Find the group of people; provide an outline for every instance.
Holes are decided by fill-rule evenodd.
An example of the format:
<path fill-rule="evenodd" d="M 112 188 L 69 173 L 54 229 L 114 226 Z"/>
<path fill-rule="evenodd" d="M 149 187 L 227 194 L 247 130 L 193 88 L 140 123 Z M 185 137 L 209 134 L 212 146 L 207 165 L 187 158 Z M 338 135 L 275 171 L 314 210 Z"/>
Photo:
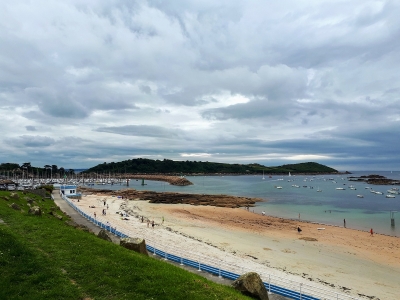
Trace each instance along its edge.
<path fill-rule="evenodd" d="M 149 228 L 151 224 L 152 229 L 153 228 L 154 230 L 155 225 L 156 225 L 153 219 L 151 222 L 150 219 L 147 218 L 147 227 Z M 141 221 L 143 224 L 144 220 L 144 216 L 141 216 Z M 163 224 L 165 219 L 164 218 L 163 216 L 162 219 L 161 224 Z"/>

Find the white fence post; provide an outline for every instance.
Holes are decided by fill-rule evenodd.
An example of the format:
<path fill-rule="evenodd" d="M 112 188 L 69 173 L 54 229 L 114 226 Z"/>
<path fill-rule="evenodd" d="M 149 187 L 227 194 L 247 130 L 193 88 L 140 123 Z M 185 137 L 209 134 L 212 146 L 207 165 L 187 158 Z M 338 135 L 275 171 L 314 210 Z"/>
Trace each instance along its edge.
<path fill-rule="evenodd" d="M 269 277 L 268 283 L 269 289 L 268 291 L 271 292 L 271 276 L 270 274 L 268 275 Z"/>
<path fill-rule="evenodd" d="M 300 295 L 300 300 L 302 299 L 302 283 L 300 283 L 299 293 Z"/>

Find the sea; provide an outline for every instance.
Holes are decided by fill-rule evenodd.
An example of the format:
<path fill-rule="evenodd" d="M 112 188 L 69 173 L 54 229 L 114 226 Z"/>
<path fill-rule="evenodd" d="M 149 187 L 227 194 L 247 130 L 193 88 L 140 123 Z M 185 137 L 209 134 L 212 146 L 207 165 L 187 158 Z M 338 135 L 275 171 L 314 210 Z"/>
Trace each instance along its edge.
<path fill-rule="evenodd" d="M 258 202 L 249 210 L 260 215 L 263 211 L 268 215 L 284 218 L 319 223 L 321 227 L 325 225 L 344 226 L 344 219 L 347 227 L 368 233 L 372 227 L 375 233 L 400 237 L 400 195 L 395 195 L 395 198 L 386 198 L 387 190 L 393 187 L 400 188 L 400 186 L 378 185 L 369 185 L 363 182 L 349 180 L 349 176 L 356 177 L 374 174 L 381 175 L 393 180 L 400 180 L 400 171 L 355 171 L 350 174 L 332 175 L 291 175 L 281 176 L 273 175 L 207 176 L 185 176 L 194 184 L 189 186 L 174 186 L 164 182 L 145 180 L 142 186 L 142 180 L 131 179 L 128 187 L 138 190 L 149 190 L 159 192 L 163 191 L 202 194 L 219 194 L 262 198 L 263 202 Z M 118 190 L 128 188 L 126 185 L 95 185 L 93 188 Z M 381 192 L 382 195 L 372 193 L 371 190 Z M 352 185 L 356 189 L 349 189 Z M 356 197 L 361 194 L 363 198 Z"/>

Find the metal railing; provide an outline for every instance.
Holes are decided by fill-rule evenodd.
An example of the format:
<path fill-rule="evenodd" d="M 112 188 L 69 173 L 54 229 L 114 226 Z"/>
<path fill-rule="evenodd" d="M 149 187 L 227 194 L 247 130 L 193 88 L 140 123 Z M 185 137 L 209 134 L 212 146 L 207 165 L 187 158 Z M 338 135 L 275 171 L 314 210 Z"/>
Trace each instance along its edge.
<path fill-rule="evenodd" d="M 243 273 L 255 271 L 232 263 L 216 259 L 190 251 L 183 251 L 178 247 L 162 245 L 151 238 L 152 237 L 145 237 L 147 250 L 150 254 L 158 256 L 166 260 L 173 261 L 182 265 L 186 265 L 195 268 L 199 271 L 204 271 L 213 274 L 222 278 L 226 278 L 232 280 L 236 280 Z M 281 295 L 292 299 L 307 300 L 314 300 L 318 299 L 329 300 L 354 300 L 358 298 L 343 294 L 330 290 L 321 288 L 263 272 L 258 272 L 265 286 L 269 292 Z M 121 230 L 117 230 L 110 225 L 106 224 L 101 221 L 101 217 L 95 218 L 90 215 L 78 207 L 65 195 L 61 194 L 60 196 L 74 209 L 80 214 L 91 222 L 100 227 L 121 238 L 126 238 L 136 236 L 138 234 L 127 229 Z"/>

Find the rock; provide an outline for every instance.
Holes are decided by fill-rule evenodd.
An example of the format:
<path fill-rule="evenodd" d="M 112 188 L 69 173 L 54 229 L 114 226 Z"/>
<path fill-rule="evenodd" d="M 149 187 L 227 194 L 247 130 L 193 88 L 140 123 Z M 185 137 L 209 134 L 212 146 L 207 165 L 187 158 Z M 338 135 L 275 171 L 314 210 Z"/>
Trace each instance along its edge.
<path fill-rule="evenodd" d="M 107 241 L 112 242 L 112 240 L 109 235 L 107 231 L 105 229 L 101 229 L 97 236 L 102 239 Z"/>
<path fill-rule="evenodd" d="M 253 272 L 249 272 L 242 275 L 236 280 L 232 283 L 232 286 L 243 294 L 258 299 L 265 300 L 269 300 L 268 292 L 263 283 L 258 273 Z"/>
<path fill-rule="evenodd" d="M 48 213 L 51 215 L 52 215 L 60 220 L 62 220 L 63 217 L 60 215 L 52 211 L 53 212 Z"/>
<path fill-rule="evenodd" d="M 84 225 L 78 224 L 72 220 L 66 220 L 65 223 L 66 224 L 69 226 L 71 226 L 79 230 L 85 231 L 86 232 L 93 233 L 88 227 Z"/>
<path fill-rule="evenodd" d="M 14 203 L 13 202 L 10 206 L 11 208 L 15 210 L 19 210 L 20 211 L 21 210 L 20 206 Z"/>
<path fill-rule="evenodd" d="M 65 223 L 66 224 L 69 226 L 71 226 L 75 228 L 79 227 L 79 225 L 75 222 L 72 220 L 66 220 Z"/>
<path fill-rule="evenodd" d="M 41 216 L 42 215 L 42 211 L 40 207 L 36 206 L 34 206 L 30 208 L 28 212 L 29 214 Z"/>
<path fill-rule="evenodd" d="M 148 255 L 146 247 L 145 240 L 140 238 L 122 238 L 120 241 L 120 246 L 124 247 L 128 249 L 148 256 Z"/>
<path fill-rule="evenodd" d="M 10 197 L 15 199 L 19 199 L 19 195 L 16 193 L 12 192 L 10 195 Z"/>

